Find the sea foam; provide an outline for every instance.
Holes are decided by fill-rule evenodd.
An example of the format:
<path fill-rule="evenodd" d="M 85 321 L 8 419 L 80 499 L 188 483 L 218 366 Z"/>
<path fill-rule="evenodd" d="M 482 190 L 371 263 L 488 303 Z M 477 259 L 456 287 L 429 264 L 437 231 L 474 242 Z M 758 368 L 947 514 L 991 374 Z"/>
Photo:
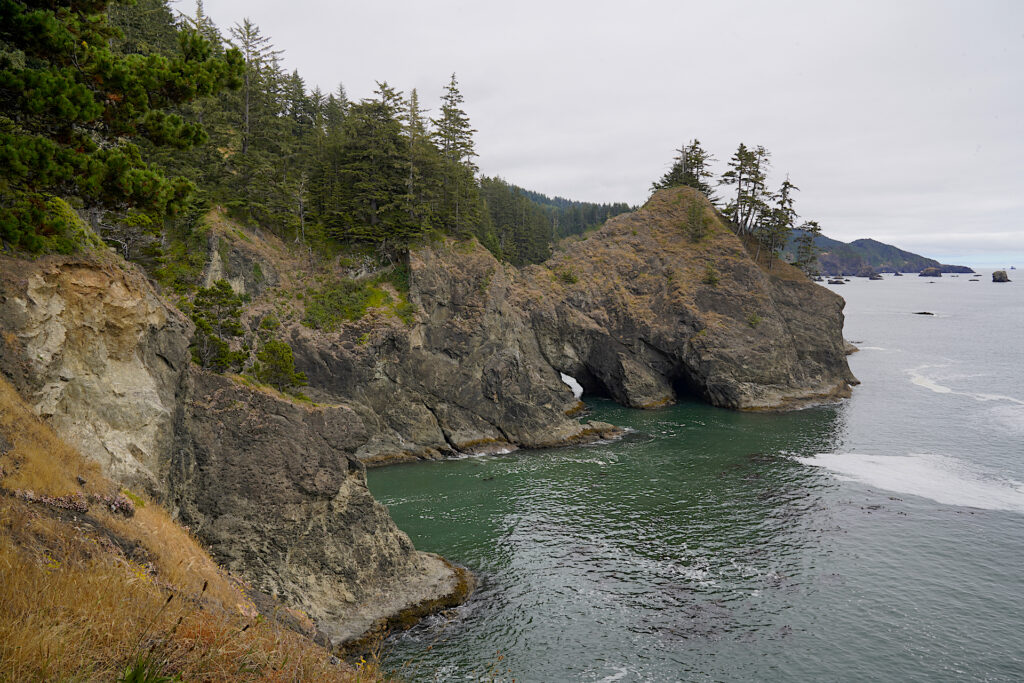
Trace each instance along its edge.
<path fill-rule="evenodd" d="M 942 504 L 1024 513 L 1024 483 L 998 477 L 956 458 L 934 454 L 911 454 L 903 456 L 886 456 L 849 453 L 826 453 L 811 457 L 799 457 L 795 459 L 805 464 L 827 469 L 840 477 L 890 491 L 927 498 Z"/>

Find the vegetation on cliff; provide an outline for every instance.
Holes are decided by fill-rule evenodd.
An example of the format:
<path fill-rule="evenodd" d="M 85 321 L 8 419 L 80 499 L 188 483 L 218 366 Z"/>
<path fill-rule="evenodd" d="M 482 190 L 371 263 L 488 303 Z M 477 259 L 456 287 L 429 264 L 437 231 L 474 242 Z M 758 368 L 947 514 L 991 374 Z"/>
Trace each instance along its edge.
<path fill-rule="evenodd" d="M 380 678 L 372 667 L 351 668 L 285 625 L 299 630 L 312 628 L 307 616 L 283 607 L 262 617 L 242 583 L 218 567 L 185 528 L 176 525 L 163 508 L 122 489 L 101 475 L 98 465 L 83 458 L 37 418 L 5 379 L 0 378 L 0 678 L 7 680 L 225 680 L 366 681 Z"/>

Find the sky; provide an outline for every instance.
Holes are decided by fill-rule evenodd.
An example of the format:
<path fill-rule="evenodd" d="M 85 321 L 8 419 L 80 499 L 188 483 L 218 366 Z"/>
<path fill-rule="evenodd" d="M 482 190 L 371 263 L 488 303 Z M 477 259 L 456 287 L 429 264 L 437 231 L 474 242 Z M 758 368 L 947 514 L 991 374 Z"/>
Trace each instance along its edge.
<path fill-rule="evenodd" d="M 795 207 L 803 219 L 818 220 L 827 236 L 846 241 L 868 236 L 945 262 L 984 267 L 1024 264 L 1024 3 L 1020 0 L 753 1 L 567 0 L 496 2 L 457 0 L 377 0 L 358 2 L 315 0 L 205 0 L 205 10 L 223 32 L 247 16 L 282 50 L 285 69 L 297 69 L 309 85 L 331 92 L 342 82 L 351 99 L 369 98 L 380 80 L 407 93 L 414 87 L 435 116 L 443 87 L 455 72 L 474 129 L 480 171 L 536 191 L 585 201 L 642 204 L 679 147 L 695 137 L 716 156 L 719 174 L 739 144 L 762 145 L 772 153 L 771 182 L 776 186 L 787 174 L 800 189 Z M 192 14 L 192 0 L 178 0 L 174 8 Z"/>

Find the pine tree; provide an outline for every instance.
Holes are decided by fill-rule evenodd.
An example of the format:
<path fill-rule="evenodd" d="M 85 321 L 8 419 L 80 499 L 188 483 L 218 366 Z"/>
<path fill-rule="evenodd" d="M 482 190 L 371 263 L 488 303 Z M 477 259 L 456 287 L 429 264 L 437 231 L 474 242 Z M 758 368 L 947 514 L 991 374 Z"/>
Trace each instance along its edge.
<path fill-rule="evenodd" d="M 446 223 L 455 233 L 466 233 L 479 222 L 482 212 L 475 176 L 478 169 L 472 160 L 476 157 L 473 135 L 476 131 L 472 129 L 467 114 L 461 109 L 464 99 L 459 89 L 456 76 L 453 72 L 442 97 L 440 116 L 432 121 L 435 127 L 434 138 L 442 158 L 442 169 L 443 187 L 441 212 Z"/>
<path fill-rule="evenodd" d="M 701 192 L 713 202 L 717 199 L 714 196 L 714 189 L 707 181 L 714 176 L 709 167 L 710 162 L 715 160 L 711 154 L 702 148 L 699 140 L 693 139 L 688 145 L 684 145 L 676 151 L 677 155 L 671 168 L 660 180 L 652 184 L 652 191 L 677 186 L 686 186 L 695 188 Z"/>
<path fill-rule="evenodd" d="M 807 221 L 797 228 L 802 232 L 795 238 L 796 256 L 793 265 L 799 268 L 809 277 L 813 278 L 819 276 L 817 261 L 819 250 L 814 240 L 821 235 L 821 228 L 817 221 Z"/>
<path fill-rule="evenodd" d="M 182 206 L 194 187 L 184 178 L 169 179 L 143 162 L 136 139 L 183 149 L 207 140 L 203 127 L 166 110 L 172 106 L 214 93 L 237 82 L 242 62 L 237 50 L 215 58 L 211 44 L 193 30 L 180 33 L 177 56 L 117 54 L 109 46 L 119 35 L 107 20 L 107 1 L 36 3 L 5 0 L 0 7 L 0 237 L 34 251 L 46 247 L 47 239 L 67 229 L 46 208 L 51 196 L 75 197 L 87 207 L 136 208 L 155 214 L 171 213 Z"/>
<path fill-rule="evenodd" d="M 726 205 L 724 212 L 739 235 L 753 235 L 760 221 L 769 210 L 768 201 L 770 197 L 767 190 L 766 181 L 770 154 L 761 146 L 751 150 L 741 143 L 729 163 L 729 170 L 722 175 L 722 184 L 736 186 L 736 197 Z"/>
<path fill-rule="evenodd" d="M 759 226 L 756 235 L 759 244 L 758 249 L 758 255 L 762 246 L 768 253 L 770 271 L 778 250 L 787 242 L 795 224 L 797 215 L 794 209 L 794 198 L 792 194 L 800 189 L 792 184 L 787 176 L 780 188 L 779 192 L 774 195 L 775 203 Z"/>

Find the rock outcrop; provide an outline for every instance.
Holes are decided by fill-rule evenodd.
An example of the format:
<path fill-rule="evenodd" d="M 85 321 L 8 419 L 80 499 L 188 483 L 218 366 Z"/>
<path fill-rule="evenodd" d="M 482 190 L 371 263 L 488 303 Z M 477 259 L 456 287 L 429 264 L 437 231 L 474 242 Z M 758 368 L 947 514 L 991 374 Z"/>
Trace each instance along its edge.
<path fill-rule="evenodd" d="M 261 591 L 305 610 L 317 620 L 318 631 L 332 644 L 344 643 L 404 612 L 422 614 L 425 604 L 437 609 L 466 596 L 468 575 L 435 555 L 417 552 L 366 487 L 364 466 L 352 456 L 369 435 L 360 417 L 344 406 L 309 408 L 227 378 L 194 369 L 188 349 L 193 325 L 176 310 L 162 302 L 142 274 L 106 253 L 80 257 L 47 257 L 32 261 L 0 257 L 0 369 L 56 431 L 122 485 L 142 487 L 174 509 L 221 561 Z"/>
<path fill-rule="evenodd" d="M 13 380 L 38 415 L 45 417 L 57 432 L 89 457 L 101 464 L 107 476 L 159 496 L 163 488 L 167 458 L 173 439 L 173 427 L 181 379 L 190 364 L 189 346 L 192 322 L 157 296 L 141 273 L 107 254 L 99 258 L 50 257 L 29 261 L 0 256 L 0 329 L 3 333 L 0 370 Z"/>
<path fill-rule="evenodd" d="M 992 277 L 992 281 L 996 283 L 1003 283 L 1010 282 L 1007 272 L 1004 270 L 998 270 L 993 272 Z"/>
<path fill-rule="evenodd" d="M 923 268 L 919 273 L 919 277 L 941 277 L 943 272 L 940 268 L 934 267 Z"/>
<path fill-rule="evenodd" d="M 848 369 L 842 336 L 843 298 L 813 283 L 789 265 L 776 262 L 769 269 L 755 263 L 737 237 L 722 225 L 703 196 L 684 187 L 656 193 L 642 210 L 614 218 L 587 238 L 564 247 L 544 266 L 527 269 L 528 280 L 520 296 L 520 307 L 531 312 L 532 324 L 545 357 L 555 369 L 577 378 L 587 391 L 608 396 L 630 407 L 654 407 L 672 402 L 682 395 L 696 395 L 717 406 L 741 409 L 781 409 L 849 395 L 849 385 L 857 382 Z M 701 203 L 707 234 L 695 242 L 685 232 L 693 201 Z"/>
<path fill-rule="evenodd" d="M 271 390 L 251 388 L 225 377 L 195 370 L 188 374 L 168 476 L 169 495 L 182 521 L 190 526 L 228 569 L 248 579 L 255 588 L 303 609 L 334 646 L 358 637 L 378 622 L 429 600 L 441 606 L 459 599 L 464 575 L 435 555 L 417 552 L 406 534 L 397 528 L 383 505 L 374 500 L 366 485 L 365 468 L 352 454 L 368 437 L 361 419 L 346 406 L 310 407 L 277 398 Z"/>
<path fill-rule="evenodd" d="M 467 576 L 436 556 L 418 552 L 366 489 L 365 465 L 472 452 L 551 446 L 614 436 L 614 426 L 572 418 L 583 406 L 561 374 L 575 378 L 584 389 L 633 407 L 653 408 L 692 394 L 721 407 L 752 410 L 785 409 L 848 395 L 855 380 L 846 363 L 841 299 L 782 262 L 755 262 L 741 241 L 723 225 L 706 199 L 690 189 L 658 191 L 642 210 L 612 219 L 597 232 L 562 244 L 548 262 L 520 270 L 501 263 L 475 241 L 448 240 L 414 249 L 409 258 L 407 297 L 415 312 L 403 317 L 378 308 L 330 333 L 305 327 L 297 302 L 306 299 L 293 274 L 302 270 L 286 246 L 239 233 L 222 215 L 211 240 L 206 279 L 226 278 L 253 299 L 246 322 L 253 330 L 270 311 L 282 314 L 276 334 L 289 342 L 314 404 L 304 405 L 240 380 L 198 371 L 190 363 L 191 322 L 159 298 L 143 275 L 110 255 L 28 261 L 0 257 L 0 368 L 58 432 L 104 466 L 107 474 L 131 486 L 141 485 L 173 507 L 221 561 L 260 589 L 310 613 L 333 644 L 380 627 L 396 614 L 420 614 L 466 595 Z"/>

